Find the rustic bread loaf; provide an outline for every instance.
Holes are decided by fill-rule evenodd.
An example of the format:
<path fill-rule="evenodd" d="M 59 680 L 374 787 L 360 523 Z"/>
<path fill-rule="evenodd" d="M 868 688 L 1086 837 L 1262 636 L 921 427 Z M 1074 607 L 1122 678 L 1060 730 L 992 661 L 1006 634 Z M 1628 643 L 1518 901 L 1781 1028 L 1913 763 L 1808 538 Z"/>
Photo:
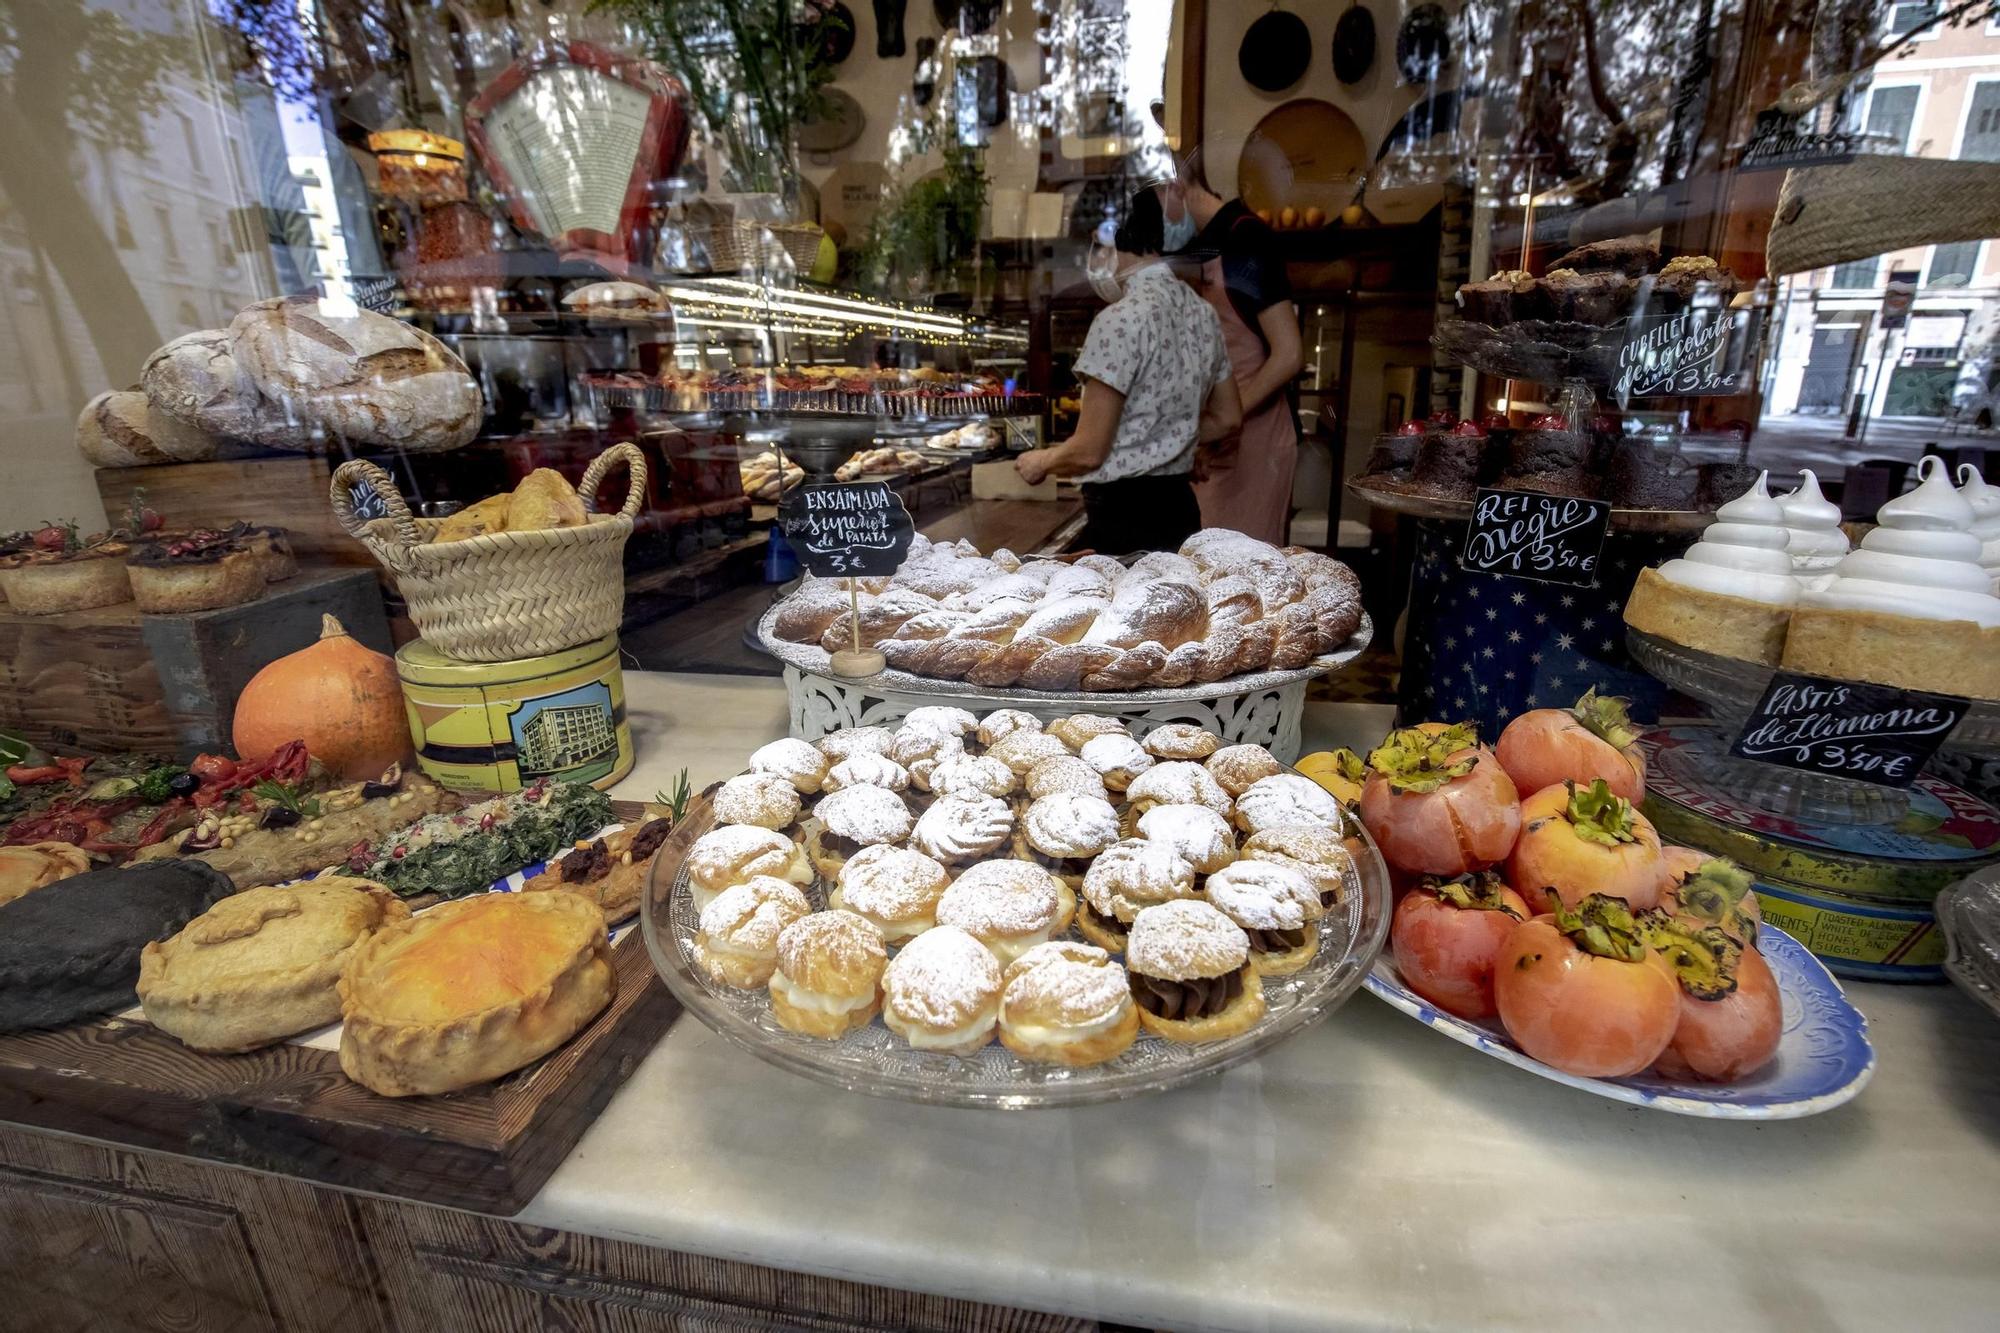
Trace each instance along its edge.
<path fill-rule="evenodd" d="M 141 372 L 142 387 L 156 411 L 213 436 L 245 440 L 261 440 L 285 427 L 283 419 L 265 411 L 257 394 L 231 353 L 229 331 L 217 329 L 191 332 L 169 341 L 149 356 Z M 295 431 L 294 446 L 307 442 L 311 432 Z"/>
<path fill-rule="evenodd" d="M 240 312 L 230 326 L 230 351 L 265 403 L 286 421 L 310 428 L 322 438 L 439 452 L 465 444 L 477 433 L 484 410 L 480 391 L 461 360 L 435 338 L 407 323 L 365 311 L 337 315 L 316 297 L 307 295 L 257 301 Z"/>
<path fill-rule="evenodd" d="M 76 441 L 80 453 L 94 466 L 112 468 L 149 465 L 177 461 L 198 461 L 214 456 L 217 442 L 196 428 L 154 409 L 145 394 L 131 389 L 102 393 L 88 402 L 78 417 Z"/>

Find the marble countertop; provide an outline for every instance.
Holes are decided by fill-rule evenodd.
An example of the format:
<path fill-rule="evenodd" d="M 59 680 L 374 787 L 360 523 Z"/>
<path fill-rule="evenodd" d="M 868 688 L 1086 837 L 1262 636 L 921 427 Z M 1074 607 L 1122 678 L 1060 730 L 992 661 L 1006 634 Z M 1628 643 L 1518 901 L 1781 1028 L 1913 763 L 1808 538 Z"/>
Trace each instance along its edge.
<path fill-rule="evenodd" d="M 1433 1034 L 1365 994 L 1258 1061 L 1169 1094 L 1078 1110 L 1007 1112 L 930 1108 L 839 1092 L 758 1062 L 684 1017 L 627 1083 L 519 1221 L 887 1286 L 1177 1330 L 1662 1328 L 1990 1329 L 2000 1302 L 1994 1214 L 2000 1175 L 2000 1026 L 1950 987 L 1849 986 L 1871 1023 L 1881 1066 L 1858 1101 L 1812 1120 L 1758 1124 L 1687 1119 L 1596 1099 L 1515 1070 Z M 626 678 L 639 766 L 616 795 L 647 796 L 685 763 L 697 786 L 737 771 L 750 749 L 786 730 L 785 694 L 774 679 L 631 675 Z M 1389 724 L 1386 707 L 1321 704 L 1307 706 L 1306 748 L 1371 743 Z"/>

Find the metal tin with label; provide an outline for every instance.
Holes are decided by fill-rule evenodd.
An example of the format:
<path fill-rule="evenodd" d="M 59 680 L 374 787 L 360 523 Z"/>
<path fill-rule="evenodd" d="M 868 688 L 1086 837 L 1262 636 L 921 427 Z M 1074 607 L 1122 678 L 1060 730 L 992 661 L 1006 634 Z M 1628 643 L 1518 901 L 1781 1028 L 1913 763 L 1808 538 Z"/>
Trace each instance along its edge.
<path fill-rule="evenodd" d="M 504 792 L 517 790 L 543 777 L 582 782 L 607 790 L 631 770 L 633 759 L 616 635 L 558 653 L 492 664 L 451 659 L 420 639 L 406 645 L 395 655 L 421 771 L 443 786 L 462 791 Z"/>
<path fill-rule="evenodd" d="M 1871 902 L 1759 879 L 1753 885 L 1764 920 L 1794 936 L 1838 975 L 1865 980 L 1908 982 L 1942 981 L 1947 943 L 1929 906 L 1913 903 Z"/>

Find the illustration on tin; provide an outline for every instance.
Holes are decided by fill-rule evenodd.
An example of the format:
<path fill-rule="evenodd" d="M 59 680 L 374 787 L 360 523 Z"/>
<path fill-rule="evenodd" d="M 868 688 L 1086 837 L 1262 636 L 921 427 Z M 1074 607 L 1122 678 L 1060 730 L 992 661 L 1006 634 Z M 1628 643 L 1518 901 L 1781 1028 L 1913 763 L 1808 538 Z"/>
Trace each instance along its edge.
<path fill-rule="evenodd" d="M 525 701 L 508 719 L 517 763 L 523 785 L 543 776 L 557 776 L 570 781 L 590 782 L 610 774 L 617 761 L 617 730 L 609 686 L 600 680 L 560 693 Z"/>

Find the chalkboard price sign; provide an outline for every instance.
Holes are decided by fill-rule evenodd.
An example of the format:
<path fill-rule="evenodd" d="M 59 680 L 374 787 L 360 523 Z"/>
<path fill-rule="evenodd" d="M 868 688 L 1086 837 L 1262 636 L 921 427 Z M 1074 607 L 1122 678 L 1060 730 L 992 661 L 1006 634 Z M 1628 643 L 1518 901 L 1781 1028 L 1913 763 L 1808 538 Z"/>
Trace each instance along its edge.
<path fill-rule="evenodd" d="M 883 482 L 858 483 L 805 483 L 785 496 L 780 507 L 780 521 L 786 540 L 811 574 L 823 577 L 877 577 L 891 575 L 902 565 L 914 536 L 914 524 L 899 495 Z"/>
<path fill-rule="evenodd" d="M 1470 572 L 1484 572 L 1576 586 L 1591 586 L 1595 581 L 1600 553 L 1609 524 L 1611 506 L 1601 501 L 1531 492 L 1480 488 L 1460 556 L 1460 567 Z"/>
<path fill-rule="evenodd" d="M 1730 750 L 1732 756 L 1894 788 L 1908 787 L 1970 707 L 1966 699 L 1861 683 L 1842 682 L 1782 672 L 1776 674 Z"/>

